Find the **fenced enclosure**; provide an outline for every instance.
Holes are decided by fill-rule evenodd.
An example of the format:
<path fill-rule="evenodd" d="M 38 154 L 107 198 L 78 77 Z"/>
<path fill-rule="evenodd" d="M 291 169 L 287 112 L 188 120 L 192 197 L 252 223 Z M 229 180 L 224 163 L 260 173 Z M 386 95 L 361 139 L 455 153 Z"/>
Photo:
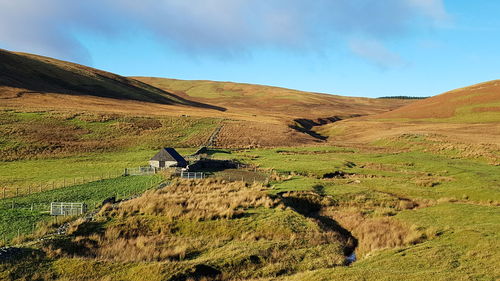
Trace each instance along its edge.
<path fill-rule="evenodd" d="M 44 182 L 31 182 L 19 184 L 14 183 L 10 186 L 0 186 L 0 199 L 12 198 L 17 197 L 27 196 L 33 194 L 77 185 L 81 185 L 86 184 L 92 182 L 99 181 L 116 178 L 123 176 L 122 172 L 103 172 L 98 174 L 92 175 L 88 175 L 79 177 L 65 178 L 60 178 L 55 180 L 51 180 Z"/>
<path fill-rule="evenodd" d="M 0 221 L 0 238 L 8 242 L 16 237 L 32 233 L 41 221 L 47 220 L 50 216 L 55 222 L 62 220 L 63 216 L 59 215 L 51 216 L 51 202 L 74 202 L 86 204 L 86 212 L 82 215 L 85 215 L 101 206 L 105 200 L 113 197 L 120 201 L 135 198 L 148 189 L 156 188 L 161 184 L 164 186 L 168 185 L 161 176 L 149 176 L 121 177 L 101 181 L 97 181 L 80 185 L 45 191 L 41 193 L 34 193 L 13 198 L 0 199 L 0 211 L 2 214 Z M 72 215 L 73 211 L 58 211 L 63 214 Z"/>
<path fill-rule="evenodd" d="M 53 216 L 65 216 L 80 215 L 86 212 L 87 208 L 86 204 L 82 203 L 59 202 L 58 202 L 52 202 L 50 206 L 50 214 Z"/>

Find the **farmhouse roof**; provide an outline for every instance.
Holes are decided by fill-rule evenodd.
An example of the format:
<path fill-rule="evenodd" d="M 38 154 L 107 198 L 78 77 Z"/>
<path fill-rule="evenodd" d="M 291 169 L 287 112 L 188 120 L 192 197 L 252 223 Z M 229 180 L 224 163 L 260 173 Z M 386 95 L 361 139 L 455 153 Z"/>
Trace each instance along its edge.
<path fill-rule="evenodd" d="M 173 148 L 163 148 L 154 156 L 149 160 L 156 161 L 175 161 L 179 163 L 184 163 L 186 162 L 184 158 Z"/>

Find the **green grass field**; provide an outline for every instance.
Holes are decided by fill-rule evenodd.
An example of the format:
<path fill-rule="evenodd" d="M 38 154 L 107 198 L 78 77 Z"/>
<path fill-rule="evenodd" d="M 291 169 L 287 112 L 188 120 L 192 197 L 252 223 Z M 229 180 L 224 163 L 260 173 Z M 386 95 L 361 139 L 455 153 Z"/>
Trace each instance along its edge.
<path fill-rule="evenodd" d="M 461 159 L 419 151 L 415 151 L 399 153 L 374 153 L 361 152 L 351 149 L 331 147 L 314 147 L 310 148 L 286 148 L 255 150 L 234 153 L 232 157 L 266 168 L 273 169 L 279 173 L 295 175 L 292 179 L 275 183 L 276 190 L 288 190 L 309 188 L 322 183 L 331 187 L 331 194 L 352 188 L 394 193 L 403 197 L 419 199 L 431 199 L 435 200 L 448 198 L 459 199 L 465 199 L 470 201 L 486 203 L 493 201 L 500 202 L 500 167 L 469 159 Z M 337 179 L 329 180 L 321 179 L 324 175 L 337 171 L 353 174 L 349 179 Z M 353 183 L 357 179 L 361 183 Z M 228 158 L 227 154 L 222 156 Z"/>
<path fill-rule="evenodd" d="M 158 184 L 161 178 L 156 176 L 132 176 L 130 177 L 121 177 L 99 181 L 36 193 L 31 195 L 0 200 L 0 211 L 2 215 L 0 218 L 0 237 L 7 240 L 11 239 L 19 234 L 30 234 L 34 229 L 34 225 L 50 219 L 50 215 L 46 212 L 50 209 L 50 202 L 83 202 L 92 210 L 105 199 L 114 196 L 118 199 L 122 199 L 135 194 L 139 194 L 152 187 Z M 31 206 L 35 208 L 31 212 Z"/>
<path fill-rule="evenodd" d="M 472 205 L 471 204 L 444 203 L 422 209 L 403 212 L 397 215 L 399 219 L 412 222 L 419 225 L 437 227 L 442 230 L 442 234 L 438 237 L 418 245 L 387 250 L 377 252 L 357 262 L 350 267 L 341 267 L 302 273 L 283 280 L 330 280 L 334 279 L 371 280 L 497 280 L 500 276 L 500 270 L 496 264 L 500 258 L 499 233 L 500 212 L 497 207 Z"/>
<path fill-rule="evenodd" d="M 231 269 L 231 273 L 242 278 L 267 278 L 287 280 L 323 280 L 342 279 L 365 280 L 424 280 L 430 276 L 435 280 L 497 280 L 500 274 L 495 264 L 500 258 L 500 208 L 500 167 L 478 159 L 461 158 L 452 153 L 439 154 L 417 150 L 396 153 L 324 146 L 312 147 L 215 151 L 214 157 L 221 159 L 236 159 L 273 173 L 267 193 L 272 195 L 305 191 L 321 198 L 331 198 L 321 202 L 325 216 L 330 216 L 359 239 L 358 260 L 350 266 L 333 266 L 316 256 L 335 246 L 309 247 L 292 251 L 285 235 L 280 236 L 281 241 L 256 241 L 246 245 L 236 234 L 262 231 L 284 227 L 280 233 L 299 229 L 298 223 L 312 229 L 313 225 L 291 209 L 281 210 L 248 208 L 244 217 L 234 219 L 209 221 L 183 220 L 168 228 L 174 233 L 170 241 L 191 241 L 193 245 L 197 243 L 192 237 L 210 240 L 224 233 L 232 237 L 210 246 L 178 263 L 146 262 L 119 262 L 107 260 L 97 264 L 95 260 L 76 258 L 42 259 L 35 262 L 48 265 L 47 272 L 64 279 L 76 276 L 83 280 L 106 278 L 129 280 L 140 280 L 145 269 L 151 281 L 172 278 L 172 272 L 179 272 L 196 264 L 208 264 L 220 269 Z M 123 183 L 111 180 L 84 185 L 74 189 L 65 188 L 52 191 L 54 196 L 67 200 L 74 198 L 98 203 L 109 191 L 116 192 Z M 286 254 L 283 258 L 296 259 L 297 266 L 281 274 L 278 264 L 267 263 L 246 267 L 251 255 L 265 255 L 274 247 L 284 247 Z M 137 220 L 159 228 L 167 220 L 156 215 L 137 213 L 130 217 L 114 217 L 106 228 L 129 224 L 131 220 Z M 133 163 L 139 162 L 153 151 L 143 151 L 107 154 L 101 162 L 118 164 L 126 158 Z M 25 209 L 15 214 L 9 214 L 3 222 L 4 228 L 15 218 L 22 218 L 24 231 L 28 233 L 34 222 L 41 220 Z M 38 161 L 53 161 L 53 168 L 64 166 L 76 159 L 72 157 Z M 134 192 L 140 192 L 150 179 L 135 178 L 138 182 L 129 185 Z M 27 205 L 41 198 L 50 199 L 42 193 L 26 200 Z M 97 196 L 89 198 L 82 197 L 83 186 Z M 89 163 L 96 162 L 96 155 L 87 155 Z M 22 264 L 14 264 L 13 270 L 24 270 Z M 107 191 L 102 194 L 98 184 L 105 184 Z M 124 177 L 115 180 L 124 181 L 134 179 Z M 375 233 L 388 241 L 379 241 Z M 4 199 L 3 204 L 8 205 L 10 201 Z M 92 267 L 89 271 L 77 270 Z M 34 178 L 43 176 L 41 172 Z M 392 239 L 389 232 L 394 231 Z"/>
<path fill-rule="evenodd" d="M 115 177 L 122 174 L 125 168 L 148 165 L 148 160 L 163 146 L 173 146 L 182 154 L 189 154 L 195 151 L 198 143 L 205 141 L 217 124 L 215 119 L 165 118 L 156 119 L 150 118 L 134 118 L 86 114 L 69 116 L 62 113 L 28 113 L 7 111 L 0 113 L 0 152 L 3 156 L 0 162 L 0 199 L 3 195 L 3 188 L 7 189 L 7 197 L 15 195 L 17 187 L 23 195 L 30 189 L 34 192 L 39 190 L 41 185 L 45 189 L 90 181 L 96 178 L 106 178 Z M 58 130 L 62 138 L 55 142 L 43 134 L 54 133 Z M 47 132 L 43 131 L 47 126 L 52 128 Z"/>
<path fill-rule="evenodd" d="M 350 267 L 340 267 L 332 269 L 325 269 L 299 274 L 285 280 L 326 280 L 339 279 L 368 280 L 424 280 L 431 276 L 436 280 L 497 280 L 500 276 L 500 271 L 494 265 L 500 258 L 500 210 L 498 206 L 500 199 L 500 167 L 487 164 L 480 160 L 466 159 L 459 159 L 454 155 L 438 155 L 428 152 L 416 151 L 401 153 L 385 153 L 353 151 L 334 147 L 319 147 L 317 148 L 292 148 L 253 150 L 234 153 L 232 157 L 258 165 L 263 168 L 271 168 L 283 175 L 291 174 L 271 183 L 273 187 L 272 193 L 307 190 L 332 196 L 339 205 L 351 205 L 347 211 L 360 210 L 370 217 L 383 217 L 387 214 L 396 220 L 417 229 L 433 229 L 438 236 L 422 243 L 373 252 Z M 419 202 L 427 202 L 428 206 L 407 210 L 396 210 L 389 202 L 405 198 Z M 351 174 L 344 178 L 322 179 L 324 174 L 339 171 Z"/>

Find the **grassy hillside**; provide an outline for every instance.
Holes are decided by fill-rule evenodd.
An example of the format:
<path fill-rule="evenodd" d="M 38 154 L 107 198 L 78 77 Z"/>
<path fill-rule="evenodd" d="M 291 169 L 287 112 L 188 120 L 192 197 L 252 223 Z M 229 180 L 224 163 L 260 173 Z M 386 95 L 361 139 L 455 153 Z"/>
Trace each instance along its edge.
<path fill-rule="evenodd" d="M 455 90 L 433 97 L 418 101 L 409 105 L 381 114 L 343 121 L 316 128 L 317 133 L 329 137 L 329 141 L 333 143 L 349 143 L 356 146 L 371 144 L 387 148 L 395 148 L 401 150 L 412 150 L 431 151 L 465 157 L 480 158 L 494 164 L 500 164 L 500 81 L 496 80 Z"/>
<path fill-rule="evenodd" d="M 334 116 L 365 115 L 378 113 L 394 109 L 412 102 L 405 100 L 386 100 L 338 96 L 306 92 L 282 88 L 258 85 L 226 82 L 206 81 L 192 81 L 146 77 L 135 77 L 133 78 L 162 89 L 176 94 L 185 98 L 215 105 L 226 108 L 230 111 L 260 115 L 280 115 L 292 119 L 289 115 L 298 118 L 324 118 Z"/>
<path fill-rule="evenodd" d="M 24 95 L 43 94 L 65 94 L 81 96 L 94 96 L 106 98 L 129 100 L 166 104 L 180 104 L 194 106 L 205 106 L 198 103 L 192 102 L 138 81 L 107 72 L 80 65 L 45 57 L 30 54 L 9 52 L 0 48 L 0 99 L 16 99 Z"/>
<path fill-rule="evenodd" d="M 185 81 L 155 78 L 128 78 L 84 66 L 35 55 L 0 50 L 0 154 L 3 160 L 9 160 L 70 155 L 77 153 L 119 151 L 131 148 L 155 148 L 162 145 L 189 146 L 199 145 L 207 132 L 197 120 L 224 120 L 222 130 L 216 145 L 224 147 L 252 147 L 312 144 L 325 141 L 296 124 L 298 119 L 310 124 L 317 123 L 319 119 L 326 120 L 385 112 L 407 104 L 412 101 L 394 99 L 388 100 L 346 97 L 304 92 L 267 86 L 206 81 Z"/>
<path fill-rule="evenodd" d="M 455 90 L 430 98 L 422 100 L 390 112 L 381 114 L 376 118 L 401 118 L 415 120 L 424 120 L 444 122 L 476 123 L 489 122 L 500 122 L 500 80 L 495 80 Z"/>
<path fill-rule="evenodd" d="M 23 112 L 6 110 L 0 112 L 0 156 L 3 161 L 12 160 L 61 157 L 87 153 L 117 152 L 131 150 L 153 150 L 164 146 L 187 147 L 195 147 L 204 143 L 220 121 L 216 119 L 206 118 L 176 117 L 137 117 L 109 114 L 53 112 Z"/>

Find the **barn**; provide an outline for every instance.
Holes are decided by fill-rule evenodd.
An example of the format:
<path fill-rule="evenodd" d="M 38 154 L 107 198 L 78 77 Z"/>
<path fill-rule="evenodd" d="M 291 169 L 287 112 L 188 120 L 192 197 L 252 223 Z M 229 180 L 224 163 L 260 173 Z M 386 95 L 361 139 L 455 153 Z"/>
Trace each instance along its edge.
<path fill-rule="evenodd" d="M 149 163 L 151 167 L 159 168 L 170 167 L 186 167 L 187 165 L 187 161 L 173 148 L 163 148 L 154 156 L 150 159 Z"/>

